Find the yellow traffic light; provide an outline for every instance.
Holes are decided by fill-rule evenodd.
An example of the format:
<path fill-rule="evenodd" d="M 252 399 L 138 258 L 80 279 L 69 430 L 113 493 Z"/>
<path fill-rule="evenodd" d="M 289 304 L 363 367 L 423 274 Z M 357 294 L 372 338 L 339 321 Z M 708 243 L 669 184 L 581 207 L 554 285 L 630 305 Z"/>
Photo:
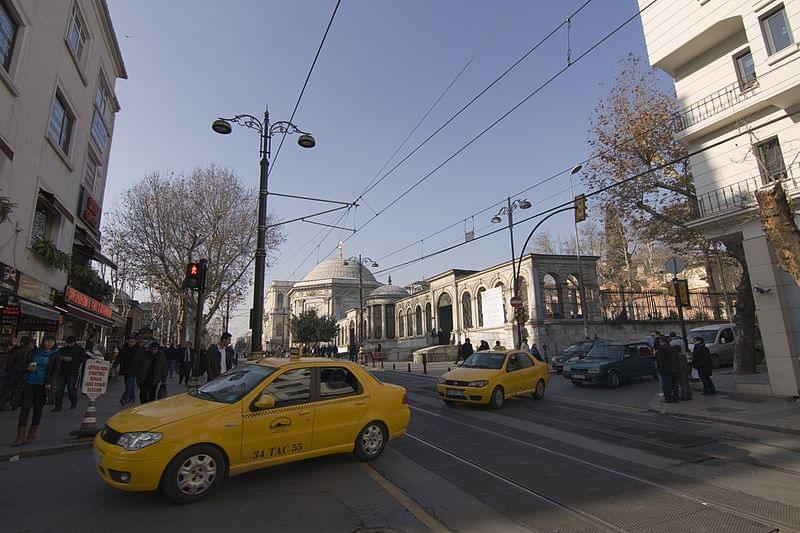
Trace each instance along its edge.
<path fill-rule="evenodd" d="M 586 198 L 584 194 L 576 195 L 574 201 L 575 205 L 575 221 L 578 222 L 584 221 L 586 218 Z"/>

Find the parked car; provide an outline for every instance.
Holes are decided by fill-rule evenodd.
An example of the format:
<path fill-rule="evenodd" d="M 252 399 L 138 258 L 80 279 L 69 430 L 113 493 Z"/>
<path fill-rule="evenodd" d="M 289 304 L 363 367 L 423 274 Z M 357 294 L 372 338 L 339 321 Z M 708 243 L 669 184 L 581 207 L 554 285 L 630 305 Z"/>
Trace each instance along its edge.
<path fill-rule="evenodd" d="M 583 359 L 568 362 L 563 368 L 563 375 L 575 385 L 580 385 L 587 383 L 604 384 L 611 388 L 615 388 L 625 382 L 641 377 L 650 376 L 658 380 L 655 363 L 654 351 L 646 342 L 634 342 L 632 343 L 600 343 L 595 345 L 586 355 Z"/>
<path fill-rule="evenodd" d="M 726 324 L 716 324 L 708 325 L 692 329 L 687 333 L 690 341 L 689 347 L 691 352 L 694 346 L 693 339 L 698 336 L 702 338 L 711 353 L 712 361 L 714 368 L 733 365 L 736 340 L 738 338 L 736 325 L 731 323 Z M 756 362 L 763 362 L 764 358 L 763 344 L 761 338 L 760 331 L 757 327 L 755 330 L 755 348 Z"/>
<path fill-rule="evenodd" d="M 607 343 L 608 341 L 597 339 L 593 339 L 588 341 L 581 341 L 571 345 L 564 350 L 564 352 L 553 357 L 552 364 L 554 369 L 558 372 L 562 372 L 563 368 L 567 361 L 574 358 L 581 359 L 592 349 L 595 344 L 600 343 Z"/>

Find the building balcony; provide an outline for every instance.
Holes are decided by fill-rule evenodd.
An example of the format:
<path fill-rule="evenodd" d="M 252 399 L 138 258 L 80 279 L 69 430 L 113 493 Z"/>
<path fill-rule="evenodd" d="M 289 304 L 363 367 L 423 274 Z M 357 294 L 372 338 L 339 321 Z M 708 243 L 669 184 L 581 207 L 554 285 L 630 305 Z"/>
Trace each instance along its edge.
<path fill-rule="evenodd" d="M 676 130 L 682 132 L 730 109 L 758 94 L 760 86 L 756 80 L 744 87 L 737 81 L 727 86 L 714 92 L 675 115 Z"/>

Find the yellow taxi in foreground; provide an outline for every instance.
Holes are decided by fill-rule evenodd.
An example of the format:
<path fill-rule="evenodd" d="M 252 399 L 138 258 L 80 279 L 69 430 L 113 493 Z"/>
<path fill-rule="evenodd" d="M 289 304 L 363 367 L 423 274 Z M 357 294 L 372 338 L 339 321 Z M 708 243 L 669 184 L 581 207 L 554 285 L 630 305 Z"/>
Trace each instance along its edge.
<path fill-rule="evenodd" d="M 182 394 L 122 411 L 111 417 L 94 441 L 96 468 L 105 481 L 115 488 L 131 491 L 163 490 L 169 498 L 179 503 L 189 503 L 203 498 L 219 486 L 227 476 L 278 464 L 331 454 L 353 452 L 360 460 L 371 461 L 381 454 L 387 441 L 404 433 L 410 420 L 405 388 L 380 382 L 357 364 L 333 359 L 288 359 L 270 359 L 239 365 L 192 393 Z"/>
<path fill-rule="evenodd" d="M 525 351 L 512 350 L 502 351 L 483 351 L 472 353 L 461 366 L 442 375 L 438 383 L 438 394 L 448 406 L 457 403 L 488 404 L 491 408 L 499 409 L 508 397 L 531 393 L 536 400 L 543 398 L 550 379 L 548 365 Z"/>

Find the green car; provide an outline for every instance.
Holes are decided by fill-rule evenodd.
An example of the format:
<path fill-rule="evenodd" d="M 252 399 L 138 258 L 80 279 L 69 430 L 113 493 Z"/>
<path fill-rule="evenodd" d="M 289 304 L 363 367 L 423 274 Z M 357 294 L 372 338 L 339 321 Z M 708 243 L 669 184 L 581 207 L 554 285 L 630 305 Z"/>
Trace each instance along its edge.
<path fill-rule="evenodd" d="M 641 377 L 651 376 L 658 381 L 654 353 L 651 347 L 642 341 L 632 343 L 614 343 L 598 344 L 591 349 L 583 359 L 568 362 L 563 368 L 563 376 L 575 385 L 581 385 L 585 383 L 604 384 L 611 388 L 615 388 L 624 382 Z"/>

